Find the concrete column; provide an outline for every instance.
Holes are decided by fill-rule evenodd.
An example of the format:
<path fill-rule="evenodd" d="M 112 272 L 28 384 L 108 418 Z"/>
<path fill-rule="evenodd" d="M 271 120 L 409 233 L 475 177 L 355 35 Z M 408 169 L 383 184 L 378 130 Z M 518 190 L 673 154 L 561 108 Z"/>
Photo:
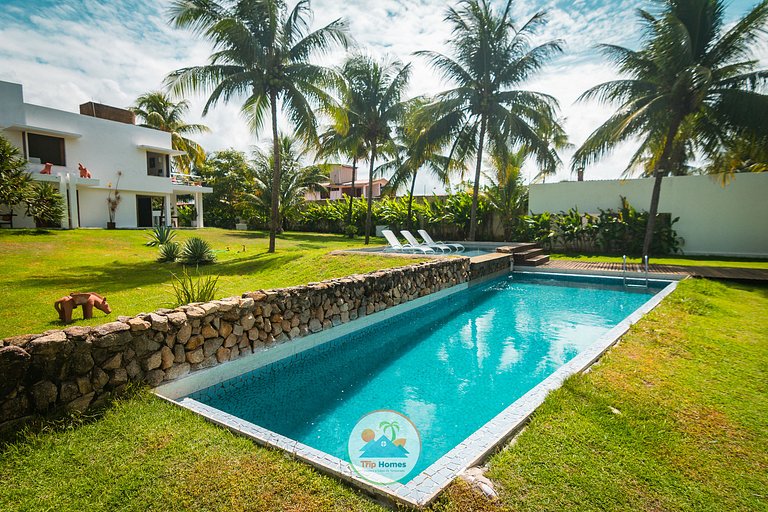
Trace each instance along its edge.
<path fill-rule="evenodd" d="M 173 196 L 172 194 L 166 194 L 164 197 L 164 220 L 165 226 L 172 226 L 171 219 L 171 214 L 172 210 L 171 207 L 171 203 Z"/>
<path fill-rule="evenodd" d="M 59 180 L 59 192 L 65 204 L 64 213 L 61 222 L 61 227 L 65 229 L 70 227 L 69 219 L 70 215 L 70 202 L 68 199 L 67 192 L 69 184 L 69 175 L 66 173 L 58 173 L 57 176 Z"/>
<path fill-rule="evenodd" d="M 170 197 L 171 201 L 170 205 L 171 213 L 171 217 L 169 220 L 171 226 L 178 227 L 178 222 L 175 226 L 173 222 L 173 217 L 178 216 L 177 205 L 177 200 L 178 202 L 177 196 L 175 193 L 171 193 Z"/>
<path fill-rule="evenodd" d="M 69 227 L 73 229 L 79 228 L 79 208 L 77 198 L 77 182 L 78 178 L 72 174 L 67 174 L 69 195 Z"/>
<path fill-rule="evenodd" d="M 203 208 L 202 193 L 194 193 L 195 201 L 195 205 L 197 216 L 197 228 L 204 228 L 203 213 Z"/>

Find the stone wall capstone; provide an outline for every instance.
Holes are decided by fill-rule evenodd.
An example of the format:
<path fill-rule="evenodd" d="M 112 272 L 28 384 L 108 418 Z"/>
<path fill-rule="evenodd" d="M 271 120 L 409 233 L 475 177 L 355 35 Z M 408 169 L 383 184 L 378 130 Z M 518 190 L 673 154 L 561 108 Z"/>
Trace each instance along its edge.
<path fill-rule="evenodd" d="M 0 341 L 0 431 L 12 430 L 34 415 L 62 411 L 82 411 L 100 405 L 131 383 L 145 383 L 153 387 L 163 382 L 180 378 L 190 373 L 251 354 L 311 333 L 315 333 L 467 281 L 469 277 L 469 258 L 446 258 L 401 267 L 287 288 L 257 291 L 206 303 L 189 304 L 173 309 L 162 309 L 93 327 L 76 326 L 37 334 L 12 337 Z"/>

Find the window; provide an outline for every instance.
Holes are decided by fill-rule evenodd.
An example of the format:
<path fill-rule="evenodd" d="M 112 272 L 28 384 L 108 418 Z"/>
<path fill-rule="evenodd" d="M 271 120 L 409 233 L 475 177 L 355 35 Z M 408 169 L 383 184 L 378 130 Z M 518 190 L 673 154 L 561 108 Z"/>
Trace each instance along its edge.
<path fill-rule="evenodd" d="M 49 163 L 59 166 L 66 166 L 65 155 L 65 142 L 63 138 L 49 136 L 30 133 L 27 134 L 28 152 L 29 158 L 39 158 L 41 163 Z"/>
<path fill-rule="evenodd" d="M 151 152 L 147 152 L 147 176 L 168 177 L 170 168 L 168 155 Z"/>

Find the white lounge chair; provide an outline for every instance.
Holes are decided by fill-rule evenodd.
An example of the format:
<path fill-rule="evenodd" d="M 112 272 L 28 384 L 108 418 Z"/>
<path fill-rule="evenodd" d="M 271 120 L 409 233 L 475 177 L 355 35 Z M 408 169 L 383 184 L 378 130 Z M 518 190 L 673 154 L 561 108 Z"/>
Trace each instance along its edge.
<path fill-rule="evenodd" d="M 462 252 L 466 249 L 462 244 L 456 243 L 449 243 L 440 241 L 436 243 L 425 230 L 421 229 L 417 231 L 428 246 L 437 245 L 444 245 L 448 246 L 454 250 L 458 252 Z"/>
<path fill-rule="evenodd" d="M 435 254 L 434 250 L 428 247 L 417 246 L 413 246 L 410 244 L 402 244 L 391 230 L 383 230 L 382 233 L 389 244 L 389 247 L 385 249 L 385 252 L 390 251 L 402 253 L 414 253 Z"/>
<path fill-rule="evenodd" d="M 401 234 L 407 241 L 411 246 L 424 247 L 430 248 L 434 250 L 438 250 L 442 253 L 448 253 L 452 252 L 452 248 L 447 245 L 438 243 L 434 244 L 422 243 L 419 242 L 410 231 L 406 230 L 402 230 Z"/>

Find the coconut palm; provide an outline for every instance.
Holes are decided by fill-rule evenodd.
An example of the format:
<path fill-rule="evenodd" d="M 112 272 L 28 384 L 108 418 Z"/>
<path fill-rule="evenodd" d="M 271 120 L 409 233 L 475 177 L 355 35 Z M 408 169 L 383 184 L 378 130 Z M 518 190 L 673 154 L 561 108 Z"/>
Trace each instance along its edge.
<path fill-rule="evenodd" d="M 392 143 L 394 158 L 380 166 L 376 171 L 380 174 L 391 174 L 386 190 L 395 193 L 403 187 L 408 187 L 409 191 L 407 213 L 408 223 L 413 227 L 412 205 L 416 179 L 420 170 L 428 171 L 441 182 L 447 186 L 450 180 L 450 175 L 455 167 L 448 157 L 443 154 L 442 149 L 446 146 L 447 139 L 430 139 L 429 135 L 430 121 L 420 112 L 428 101 L 422 98 L 418 98 L 409 102 L 407 115 L 402 125 L 397 127 Z"/>
<path fill-rule="evenodd" d="M 452 26 L 452 37 L 447 43 L 454 57 L 431 51 L 416 52 L 428 58 L 430 65 L 456 86 L 436 96 L 435 101 L 423 110 L 437 120 L 432 130 L 450 134 L 456 139 L 448 155 L 462 161 L 476 155 L 469 239 L 474 241 L 477 227 L 477 207 L 484 148 L 487 143 L 503 146 L 527 145 L 541 168 L 555 168 L 559 162 L 558 155 L 541 135 L 543 126 L 558 124 L 554 113 L 558 103 L 553 97 L 540 93 L 518 89 L 521 85 L 543 67 L 548 60 L 562 51 L 560 41 L 549 41 L 536 46 L 531 45 L 530 40 L 546 22 L 546 12 L 539 12 L 517 29 L 511 19 L 511 0 L 507 0 L 498 12 L 492 8 L 490 0 L 462 0 L 456 8 L 449 8 L 445 18 Z"/>
<path fill-rule="evenodd" d="M 205 161 L 206 156 L 204 149 L 196 142 L 186 136 L 191 135 L 210 132 L 208 127 L 202 124 L 189 124 L 183 121 L 189 110 L 189 103 L 185 100 L 174 102 L 166 92 L 158 91 L 151 91 L 138 97 L 134 106 L 129 109 L 138 117 L 141 126 L 162 130 L 171 134 L 172 148 L 186 153 L 173 158 L 178 170 L 184 173 L 190 173 L 193 167 L 200 167 Z"/>
<path fill-rule="evenodd" d="M 593 163 L 627 140 L 640 139 L 639 147 L 629 162 L 626 172 L 642 166 L 655 178 L 642 254 L 649 255 L 658 207 L 663 176 L 678 174 L 695 150 L 706 156 L 716 155 L 734 137 L 749 134 L 765 136 L 767 126 L 764 121 L 768 116 L 768 97 L 760 92 L 768 80 L 768 71 L 758 69 L 758 60 L 754 60 L 752 50 L 766 32 L 768 21 L 768 1 L 763 0 L 729 29 L 724 28 L 725 3 L 721 0 L 663 0 L 657 15 L 640 9 L 638 15 L 644 30 L 644 38 L 639 51 L 611 45 L 601 45 L 600 49 L 617 67 L 625 78 L 601 84 L 585 92 L 582 97 L 617 105 L 617 110 L 607 121 L 593 132 L 574 155 L 572 165 L 576 167 Z"/>
<path fill-rule="evenodd" d="M 366 55 L 357 55 L 348 59 L 342 66 L 341 75 L 344 79 L 341 84 L 342 104 L 346 106 L 339 113 L 337 124 L 356 128 L 361 136 L 369 165 L 369 180 L 365 229 L 365 244 L 369 243 L 371 224 L 373 177 L 375 172 L 375 163 L 381 152 L 391 141 L 393 128 L 403 120 L 408 105 L 401 99 L 407 87 L 410 74 L 410 65 L 404 65 L 398 61 L 385 61 L 379 62 Z"/>
<path fill-rule="evenodd" d="M 290 11 L 282 0 L 174 0 L 171 9 L 173 23 L 177 27 L 191 29 L 209 40 L 215 48 L 208 65 L 184 68 L 171 73 L 167 80 L 176 92 L 181 93 L 203 90 L 210 92 L 203 114 L 220 101 L 228 102 L 236 98 L 245 98 L 241 109 L 255 133 L 263 126 L 267 115 L 271 118 L 273 149 L 272 189 L 280 189 L 280 138 L 278 134 L 278 111 L 280 107 L 299 135 L 306 140 L 317 140 L 317 120 L 312 106 L 326 104 L 331 101 L 325 90 L 334 82 L 332 70 L 309 62 L 312 57 L 323 54 L 338 46 L 346 48 L 350 43 L 346 21 L 338 19 L 319 29 L 310 32 L 309 26 L 312 14 L 308 0 L 300 0 Z M 279 197 L 274 193 L 271 206 L 269 252 L 275 251 L 275 236 L 279 226 Z"/>
<path fill-rule="evenodd" d="M 491 156 L 493 170 L 484 174 L 490 182 L 485 194 L 490 204 L 499 214 L 504 230 L 504 240 L 510 240 L 515 227 L 520 218 L 527 210 L 527 187 L 523 184 L 522 167 L 528 156 L 527 148 L 523 147 L 515 151 L 511 151 L 505 148 L 494 148 Z"/>
<path fill-rule="evenodd" d="M 749 137 L 739 136 L 727 141 L 722 151 L 713 157 L 710 163 L 703 170 L 708 174 L 716 176 L 723 185 L 729 183 L 736 173 L 749 172 L 768 172 L 768 138 Z"/>
<path fill-rule="evenodd" d="M 327 180 L 326 166 L 316 165 L 304 166 L 308 151 L 297 138 L 282 134 L 279 139 L 280 157 L 280 172 L 281 178 L 279 192 L 278 231 L 282 233 L 285 221 L 297 212 L 304 200 L 305 194 L 309 191 L 318 191 L 323 189 L 321 184 Z M 253 166 L 255 187 L 255 192 L 247 195 L 253 202 L 256 208 L 264 217 L 268 219 L 272 203 L 274 155 L 271 151 L 256 149 L 253 156 Z"/>

